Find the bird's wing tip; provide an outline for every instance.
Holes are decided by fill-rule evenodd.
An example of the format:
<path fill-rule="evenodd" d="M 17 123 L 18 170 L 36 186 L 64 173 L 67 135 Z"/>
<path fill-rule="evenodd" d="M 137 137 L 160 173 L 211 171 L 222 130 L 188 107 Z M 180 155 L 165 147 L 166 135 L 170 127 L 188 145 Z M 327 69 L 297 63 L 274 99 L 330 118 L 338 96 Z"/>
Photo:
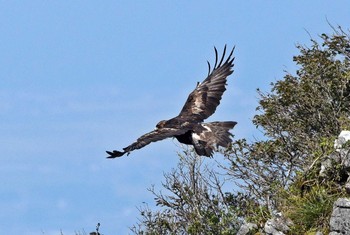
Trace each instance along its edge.
<path fill-rule="evenodd" d="M 107 155 L 108 154 L 110 155 L 106 158 L 115 158 L 123 156 L 125 153 L 125 152 L 116 151 L 114 150 L 113 152 L 109 151 L 106 151 Z"/>

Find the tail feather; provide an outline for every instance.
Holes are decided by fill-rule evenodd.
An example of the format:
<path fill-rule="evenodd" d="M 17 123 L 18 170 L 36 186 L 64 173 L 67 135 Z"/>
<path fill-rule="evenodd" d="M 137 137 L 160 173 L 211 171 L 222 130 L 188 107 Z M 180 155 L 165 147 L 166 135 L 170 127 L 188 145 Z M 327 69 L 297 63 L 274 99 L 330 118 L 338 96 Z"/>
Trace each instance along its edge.
<path fill-rule="evenodd" d="M 226 147 L 232 142 L 231 137 L 233 136 L 229 131 L 238 123 L 236 122 L 231 121 L 228 121 L 224 122 L 212 122 L 203 124 L 203 125 L 207 125 L 212 131 L 212 139 L 211 143 L 216 145 L 216 147 L 220 146 L 225 148 Z"/>
<path fill-rule="evenodd" d="M 214 150 L 220 147 L 227 148 L 232 141 L 231 137 L 234 136 L 229 132 L 238 122 L 229 121 L 224 122 L 213 122 L 205 123 L 201 124 L 201 128 L 195 132 L 193 136 L 194 142 L 195 151 L 200 155 L 208 156 L 212 156 Z"/>

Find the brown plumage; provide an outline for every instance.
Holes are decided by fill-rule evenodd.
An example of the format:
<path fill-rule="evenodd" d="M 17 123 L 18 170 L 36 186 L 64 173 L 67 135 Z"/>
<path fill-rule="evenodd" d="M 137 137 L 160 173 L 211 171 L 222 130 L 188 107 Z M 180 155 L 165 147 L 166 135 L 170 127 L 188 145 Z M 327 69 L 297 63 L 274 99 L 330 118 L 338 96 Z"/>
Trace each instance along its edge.
<path fill-rule="evenodd" d="M 226 44 L 222 56 L 219 62 L 217 49 L 214 46 L 215 54 L 215 64 L 212 71 L 209 61 L 208 64 L 209 70 L 207 78 L 201 83 L 197 84 L 197 87 L 191 92 L 178 116 L 168 120 L 161 121 L 156 125 L 156 129 L 138 138 L 137 141 L 126 147 L 121 151 L 105 151 L 109 154 L 108 158 L 120 157 L 134 150 L 139 149 L 153 142 L 159 141 L 171 137 L 175 137 L 179 142 L 193 146 L 197 154 L 203 156 L 211 156 L 216 148 L 220 147 L 226 147 L 232 142 L 231 138 L 232 134 L 228 131 L 238 123 L 232 121 L 203 123 L 203 121 L 213 114 L 220 103 L 223 94 L 226 89 L 226 85 L 227 77 L 233 73 L 234 59 L 233 55 L 234 47 L 225 61 Z"/>

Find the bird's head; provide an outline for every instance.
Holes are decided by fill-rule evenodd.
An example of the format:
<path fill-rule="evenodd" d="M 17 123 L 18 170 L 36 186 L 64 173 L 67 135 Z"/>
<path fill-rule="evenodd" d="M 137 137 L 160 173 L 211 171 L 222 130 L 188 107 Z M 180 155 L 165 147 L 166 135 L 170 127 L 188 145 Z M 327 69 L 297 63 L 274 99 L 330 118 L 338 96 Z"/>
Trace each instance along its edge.
<path fill-rule="evenodd" d="M 166 120 L 163 120 L 159 122 L 156 126 L 157 129 L 162 128 L 165 126 L 166 122 Z"/>

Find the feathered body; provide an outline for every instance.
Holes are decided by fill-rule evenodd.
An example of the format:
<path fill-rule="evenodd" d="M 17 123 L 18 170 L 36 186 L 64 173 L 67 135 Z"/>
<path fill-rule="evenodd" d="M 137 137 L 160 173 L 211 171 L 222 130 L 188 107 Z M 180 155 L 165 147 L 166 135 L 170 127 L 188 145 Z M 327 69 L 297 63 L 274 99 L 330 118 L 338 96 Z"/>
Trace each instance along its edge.
<path fill-rule="evenodd" d="M 232 142 L 231 138 L 232 134 L 229 132 L 237 123 L 233 121 L 203 123 L 203 121 L 214 113 L 226 88 L 227 77 L 233 73 L 233 65 L 234 57 L 232 57 L 234 47 L 229 55 L 224 62 L 226 50 L 226 45 L 221 58 L 218 62 L 218 53 L 214 46 L 216 58 L 215 63 L 212 71 L 209 61 L 208 64 L 209 70 L 207 78 L 201 83 L 198 83 L 196 87 L 190 94 L 184 106 L 178 116 L 168 120 L 161 121 L 156 125 L 156 129 L 138 138 L 137 141 L 119 151 L 114 150 L 113 152 L 107 151 L 109 158 L 119 157 L 136 149 L 139 149 L 151 143 L 171 137 L 174 137 L 181 143 L 193 146 L 197 154 L 203 156 L 211 156 L 216 148 L 220 147 L 226 147 Z"/>

